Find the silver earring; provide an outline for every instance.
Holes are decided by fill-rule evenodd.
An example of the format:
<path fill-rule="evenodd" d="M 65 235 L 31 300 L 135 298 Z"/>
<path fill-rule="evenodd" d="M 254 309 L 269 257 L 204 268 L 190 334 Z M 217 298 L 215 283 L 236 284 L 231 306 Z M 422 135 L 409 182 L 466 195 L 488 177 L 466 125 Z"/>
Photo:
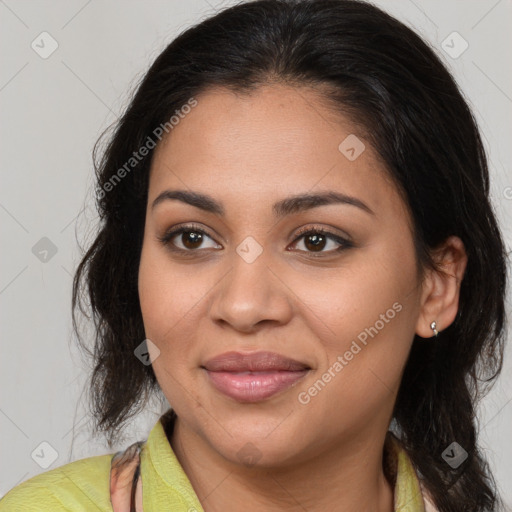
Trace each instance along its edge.
<path fill-rule="evenodd" d="M 434 333 L 434 334 L 436 338 L 438 336 L 438 332 L 436 328 L 437 324 L 436 321 L 433 321 L 430 326 Z"/>

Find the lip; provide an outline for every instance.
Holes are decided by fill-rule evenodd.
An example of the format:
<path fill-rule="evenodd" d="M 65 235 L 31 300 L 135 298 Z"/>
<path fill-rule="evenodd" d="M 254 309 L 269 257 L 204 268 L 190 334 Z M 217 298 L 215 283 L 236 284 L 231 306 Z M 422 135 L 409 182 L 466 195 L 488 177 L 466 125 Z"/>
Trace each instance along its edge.
<path fill-rule="evenodd" d="M 203 366 L 206 370 L 214 372 L 244 372 L 248 371 L 252 372 L 279 371 L 298 371 L 311 368 L 306 364 L 273 352 L 264 351 L 249 353 L 233 352 L 227 352 L 208 360 Z"/>
<path fill-rule="evenodd" d="M 252 403 L 264 400 L 294 385 L 306 375 L 311 368 L 305 363 L 271 352 L 242 353 L 236 352 L 228 352 L 208 360 L 202 367 L 206 372 L 209 378 L 209 382 L 220 392 L 240 402 L 247 402 Z"/>

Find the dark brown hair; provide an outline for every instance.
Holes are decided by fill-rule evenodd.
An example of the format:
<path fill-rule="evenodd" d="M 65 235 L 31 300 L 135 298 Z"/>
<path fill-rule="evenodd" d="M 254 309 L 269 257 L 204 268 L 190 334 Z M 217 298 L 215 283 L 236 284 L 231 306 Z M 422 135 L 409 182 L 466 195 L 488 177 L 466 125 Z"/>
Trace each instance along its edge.
<path fill-rule="evenodd" d="M 101 221 L 99 233 L 78 267 L 73 286 L 73 321 L 78 333 L 75 311 L 87 297 L 95 325 L 94 364 L 90 389 L 97 431 L 107 432 L 110 444 L 126 421 L 141 410 L 158 385 L 151 366 L 142 365 L 133 351 L 145 338 L 137 287 L 138 270 L 143 237 L 152 149 L 113 185 L 113 177 L 133 156 L 178 109 L 211 87 L 223 87 L 245 93 L 272 81 L 301 86 L 323 87 L 333 109 L 346 113 L 366 129 L 368 137 L 400 190 L 412 215 L 418 263 L 422 269 L 434 266 L 430 252 L 453 234 L 463 239 L 469 260 L 461 287 L 459 310 L 455 321 L 432 342 L 414 339 L 393 414 L 397 431 L 440 511 L 496 511 L 499 503 L 492 476 L 478 448 L 474 405 L 501 370 L 505 332 L 506 253 L 490 200 L 487 160 L 476 122 L 453 78 L 432 49 L 411 29 L 371 4 L 352 0 L 260 0 L 232 6 L 180 34 L 158 57 L 144 77 L 97 164 L 97 204 Z M 454 440 L 468 452 L 468 459 L 454 470 L 440 456 Z"/>

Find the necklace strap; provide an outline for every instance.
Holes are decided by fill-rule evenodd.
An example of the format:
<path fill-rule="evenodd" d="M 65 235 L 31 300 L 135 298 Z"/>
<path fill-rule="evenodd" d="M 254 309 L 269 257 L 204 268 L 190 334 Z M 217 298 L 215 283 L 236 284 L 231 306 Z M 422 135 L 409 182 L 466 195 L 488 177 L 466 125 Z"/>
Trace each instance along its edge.
<path fill-rule="evenodd" d="M 126 449 L 118 452 L 112 457 L 110 475 L 110 499 L 114 512 L 143 512 L 142 507 L 142 482 L 140 472 L 140 454 L 143 442 L 135 442 Z"/>

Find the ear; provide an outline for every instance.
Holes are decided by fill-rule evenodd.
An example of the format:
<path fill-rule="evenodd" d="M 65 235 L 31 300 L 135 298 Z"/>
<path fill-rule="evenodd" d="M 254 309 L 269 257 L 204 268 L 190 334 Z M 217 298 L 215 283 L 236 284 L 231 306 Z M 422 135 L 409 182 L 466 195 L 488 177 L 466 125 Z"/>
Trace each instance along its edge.
<path fill-rule="evenodd" d="M 439 248 L 434 249 L 433 258 L 437 264 L 438 270 L 428 269 L 422 284 L 422 288 L 420 308 L 420 313 L 416 327 L 416 334 L 425 339 L 435 335 L 430 325 L 434 320 L 437 324 L 436 329 L 440 332 L 450 326 L 455 319 L 458 311 L 460 287 L 467 264 L 467 257 L 464 245 L 460 238 L 451 235 Z"/>

